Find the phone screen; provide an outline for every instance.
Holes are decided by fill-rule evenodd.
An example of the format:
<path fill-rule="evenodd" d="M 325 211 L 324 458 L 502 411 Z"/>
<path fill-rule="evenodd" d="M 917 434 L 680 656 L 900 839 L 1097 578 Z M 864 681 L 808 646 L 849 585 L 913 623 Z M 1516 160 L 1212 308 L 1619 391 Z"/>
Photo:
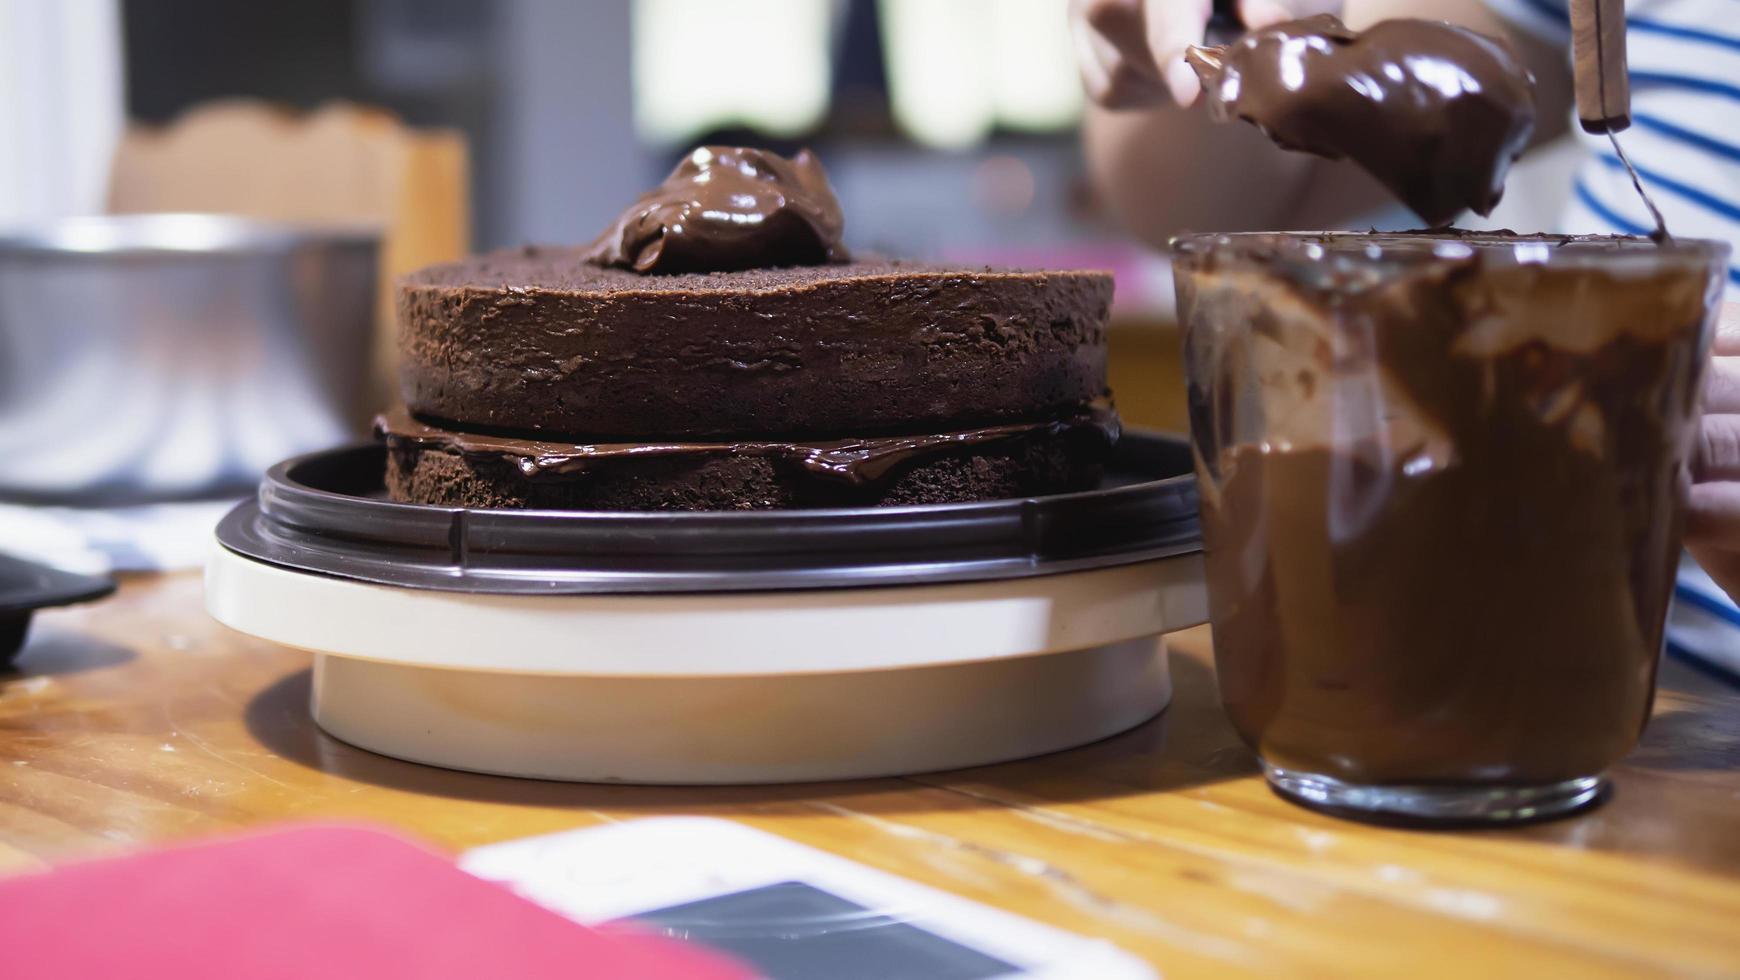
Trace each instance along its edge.
<path fill-rule="evenodd" d="M 900 977 L 931 980 L 979 980 L 1016 975 L 1016 966 L 799 881 L 788 881 L 636 914 L 626 921 L 648 925 L 664 935 L 712 947 L 747 962 L 771 980 L 895 980 Z"/>

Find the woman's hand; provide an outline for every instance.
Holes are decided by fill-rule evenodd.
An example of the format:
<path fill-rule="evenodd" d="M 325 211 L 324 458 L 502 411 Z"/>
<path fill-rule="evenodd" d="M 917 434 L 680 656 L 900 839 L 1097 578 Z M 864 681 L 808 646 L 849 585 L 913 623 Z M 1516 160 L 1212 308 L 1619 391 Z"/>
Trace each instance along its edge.
<path fill-rule="evenodd" d="M 1705 384 L 1704 413 L 1694 450 L 1686 536 L 1687 548 L 1703 568 L 1732 597 L 1740 603 L 1740 303 L 1730 302 L 1722 308 Z"/>
<path fill-rule="evenodd" d="M 1070 0 L 1070 19 L 1079 68 L 1088 94 L 1096 103 L 1109 108 L 1135 108 L 1163 104 L 1169 99 L 1182 107 L 1193 103 L 1201 91 L 1194 71 L 1184 62 L 1185 47 L 1203 43 L 1205 29 L 1212 11 L 1212 0 Z M 1257 29 L 1292 19 L 1320 13 L 1340 13 L 1341 0 L 1240 0 L 1240 19 L 1248 29 Z"/>

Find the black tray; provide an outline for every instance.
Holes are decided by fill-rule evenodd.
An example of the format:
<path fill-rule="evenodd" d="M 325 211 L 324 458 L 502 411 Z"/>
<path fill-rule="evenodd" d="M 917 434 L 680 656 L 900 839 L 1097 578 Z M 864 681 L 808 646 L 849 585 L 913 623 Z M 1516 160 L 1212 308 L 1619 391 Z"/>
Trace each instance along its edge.
<path fill-rule="evenodd" d="M 115 584 L 110 578 L 74 574 L 0 554 L 0 668 L 7 667 L 22 648 L 32 615 L 36 609 L 72 604 L 102 598 L 114 592 Z"/>
<path fill-rule="evenodd" d="M 1179 438 L 1136 431 L 1123 436 L 1104 487 L 1094 491 L 964 504 L 870 508 L 722 512 L 589 512 L 478 510 L 396 503 L 383 499 L 384 449 L 374 444 L 292 458 L 268 471 L 255 500 L 241 504 L 218 525 L 218 541 L 232 552 L 281 567 L 385 585 L 479 593 L 534 594 L 705 592 L 906 585 L 1022 577 L 1106 567 L 1195 552 L 1201 548 L 1189 446 Z"/>

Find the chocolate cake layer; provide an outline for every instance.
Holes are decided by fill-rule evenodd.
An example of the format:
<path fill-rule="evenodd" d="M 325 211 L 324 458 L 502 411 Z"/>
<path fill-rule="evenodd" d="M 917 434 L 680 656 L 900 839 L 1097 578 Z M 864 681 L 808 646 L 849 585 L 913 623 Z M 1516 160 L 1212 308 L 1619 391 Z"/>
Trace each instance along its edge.
<path fill-rule="evenodd" d="M 454 430 L 428 425 L 399 409 L 376 420 L 377 431 L 388 447 L 387 491 L 391 500 L 462 507 L 615 510 L 703 510 L 950 503 L 1087 489 L 1097 484 L 1118 429 L 1116 414 L 1102 402 L 1041 422 L 1008 424 L 918 436 L 890 436 L 807 442 L 768 441 L 578 444 Z"/>
<path fill-rule="evenodd" d="M 576 248 L 523 248 L 421 270 L 400 281 L 398 304 L 404 400 L 415 413 L 464 425 L 557 434 L 577 440 L 637 440 L 825 437 L 952 430 L 1048 418 L 1105 394 L 1105 324 L 1113 287 L 1109 273 L 993 271 L 885 261 L 744 271 L 650 276 L 586 263 Z"/>

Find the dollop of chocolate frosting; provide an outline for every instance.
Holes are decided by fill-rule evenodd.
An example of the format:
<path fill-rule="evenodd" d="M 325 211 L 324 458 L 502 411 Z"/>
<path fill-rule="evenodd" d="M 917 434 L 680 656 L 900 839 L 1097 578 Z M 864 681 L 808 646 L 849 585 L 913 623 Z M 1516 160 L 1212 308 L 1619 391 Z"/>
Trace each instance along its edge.
<path fill-rule="evenodd" d="M 1508 168 L 1527 145 L 1535 123 L 1534 78 L 1501 41 L 1443 22 L 1407 19 L 1383 21 L 1362 32 L 1354 32 L 1330 15 L 1320 15 L 1257 30 L 1228 46 L 1190 48 L 1186 58 L 1202 80 L 1209 110 L 1221 121 L 1238 118 L 1255 124 L 1280 146 L 1332 159 L 1348 158 L 1374 176 L 1433 228 L 1448 225 L 1465 208 L 1487 216 L 1499 202 Z"/>
<path fill-rule="evenodd" d="M 642 196 L 587 249 L 586 261 L 650 274 L 720 271 L 847 262 L 850 257 L 841 242 L 844 215 L 819 161 L 806 149 L 789 159 L 768 151 L 744 147 L 704 146 L 693 150 L 660 185 Z"/>

